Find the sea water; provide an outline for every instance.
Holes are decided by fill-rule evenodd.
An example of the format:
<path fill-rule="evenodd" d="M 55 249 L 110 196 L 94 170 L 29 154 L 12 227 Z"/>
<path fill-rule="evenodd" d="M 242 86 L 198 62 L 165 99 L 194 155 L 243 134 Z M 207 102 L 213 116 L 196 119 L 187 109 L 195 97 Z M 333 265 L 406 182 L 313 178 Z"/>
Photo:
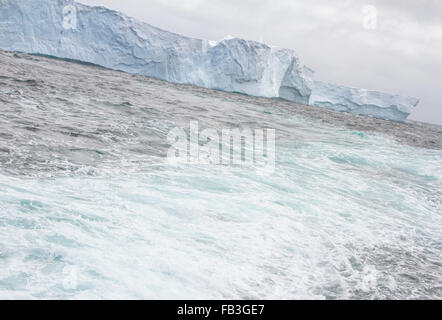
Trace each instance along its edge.
<path fill-rule="evenodd" d="M 442 298 L 442 150 L 407 145 L 381 132 L 350 129 L 299 114 L 278 101 L 259 103 L 234 94 L 219 93 L 47 58 L 1 53 L 0 98 L 0 298 L 37 299 L 180 299 L 347 299 Z M 253 166 L 209 165 L 196 162 L 169 164 L 166 156 L 170 146 L 166 136 L 176 126 L 188 130 L 190 121 L 197 121 L 204 128 L 274 128 L 276 133 L 274 171 L 264 175 Z"/>

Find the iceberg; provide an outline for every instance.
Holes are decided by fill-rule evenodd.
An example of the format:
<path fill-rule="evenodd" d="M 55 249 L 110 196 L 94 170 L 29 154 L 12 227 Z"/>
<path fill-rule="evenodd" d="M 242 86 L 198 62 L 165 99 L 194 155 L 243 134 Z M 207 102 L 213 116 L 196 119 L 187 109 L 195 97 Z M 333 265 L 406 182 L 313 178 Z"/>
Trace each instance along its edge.
<path fill-rule="evenodd" d="M 226 39 L 216 42 L 187 37 L 159 29 L 115 11 L 102 7 L 92 7 L 68 0 L 0 0 L 0 45 L 2 49 L 21 52 L 42 54 L 88 62 L 109 68 L 152 77 L 171 82 L 195 85 L 208 88 L 257 96 L 270 97 L 279 97 L 280 88 L 284 87 L 292 100 L 301 103 L 308 103 L 313 83 L 312 72 L 303 66 L 293 50 L 275 48 L 256 42 L 233 38 Z"/>
<path fill-rule="evenodd" d="M 322 84 L 314 81 L 314 71 L 302 63 L 294 50 L 272 47 L 258 42 L 234 38 L 228 38 L 218 41 L 211 41 L 187 37 L 160 29 L 104 7 L 92 7 L 69 0 L 0 0 L 0 48 L 10 51 L 17 51 L 34 54 L 40 54 L 92 63 L 108 68 L 151 77 L 175 83 L 190 84 L 202 87 L 263 97 L 280 98 L 302 104 L 309 104 L 400 121 L 405 119 L 416 104 L 416 99 L 403 98 L 398 96 Z"/>
<path fill-rule="evenodd" d="M 418 98 L 407 97 L 362 89 L 337 85 L 319 81 L 315 81 L 313 91 L 310 100 L 310 104 L 315 106 L 322 107 L 338 111 L 363 115 L 390 120 L 399 121 L 404 121 L 419 102 Z"/>

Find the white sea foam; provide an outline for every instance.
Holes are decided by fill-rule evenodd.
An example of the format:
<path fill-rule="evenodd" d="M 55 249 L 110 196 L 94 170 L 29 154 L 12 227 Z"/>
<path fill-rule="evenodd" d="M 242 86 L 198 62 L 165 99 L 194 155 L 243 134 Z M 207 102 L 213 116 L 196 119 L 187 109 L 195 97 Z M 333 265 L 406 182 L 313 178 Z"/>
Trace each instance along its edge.
<path fill-rule="evenodd" d="M 238 168 L 191 165 L 175 166 L 160 165 L 128 174 L 116 169 L 95 177 L 80 176 L 40 179 L 0 176 L 0 297 L 5 298 L 318 298 L 430 298 L 441 297 L 436 285 L 441 280 L 440 265 L 441 249 L 440 152 L 427 151 L 418 155 L 379 136 L 361 136 L 350 132 L 330 129 L 320 134 L 321 140 L 297 144 L 287 142 L 278 144 L 278 163 L 276 173 L 271 177 L 261 177 L 252 170 Z M 66 266 L 75 271 L 76 286 L 66 288 Z M 429 282 L 419 281 L 424 274 Z M 362 147 L 361 140 L 372 147 Z"/>
<path fill-rule="evenodd" d="M 0 141 L 0 298 L 283 298 L 441 298 L 442 216 L 442 192 L 441 151 L 413 147 L 393 141 L 392 136 L 374 132 L 374 128 L 380 128 L 401 138 L 412 133 L 410 143 L 417 139 L 425 146 L 440 146 L 440 129 L 421 124 L 400 124 L 364 118 L 277 101 L 177 85 L 99 68 L 57 60 L 0 51 L 1 88 Z M 203 128 L 243 127 L 274 128 L 276 133 L 276 161 L 273 174 L 264 176 L 252 167 L 180 163 L 172 165 L 167 164 L 168 132 L 177 127 L 189 130 L 189 119 L 197 120 Z M 340 117 L 352 126 L 327 125 Z"/>

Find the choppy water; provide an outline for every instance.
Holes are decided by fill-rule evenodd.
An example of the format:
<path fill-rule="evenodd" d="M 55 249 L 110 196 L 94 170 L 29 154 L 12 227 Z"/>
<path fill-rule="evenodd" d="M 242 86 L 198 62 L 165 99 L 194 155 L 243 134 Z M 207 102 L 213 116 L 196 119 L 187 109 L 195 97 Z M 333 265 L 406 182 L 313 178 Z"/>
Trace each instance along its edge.
<path fill-rule="evenodd" d="M 197 298 L 248 298 L 311 299 L 442 298 L 442 140 L 440 127 L 414 123 L 400 124 L 337 113 L 280 101 L 249 97 L 172 84 L 95 67 L 27 55 L 0 52 L 0 298 Z M 276 128 L 276 170 L 272 176 L 262 176 L 250 167 L 212 166 L 194 164 L 168 165 L 165 156 L 169 147 L 166 136 L 174 126 L 188 128 L 190 120 L 198 120 L 202 127 L 220 129 L 228 127 Z"/>

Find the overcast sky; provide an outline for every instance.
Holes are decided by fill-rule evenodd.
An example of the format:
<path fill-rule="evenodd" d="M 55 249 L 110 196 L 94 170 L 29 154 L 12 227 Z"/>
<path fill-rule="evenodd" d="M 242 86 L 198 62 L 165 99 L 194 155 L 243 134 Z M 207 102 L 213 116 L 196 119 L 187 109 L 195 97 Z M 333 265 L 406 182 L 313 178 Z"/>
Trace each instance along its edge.
<path fill-rule="evenodd" d="M 270 45 L 296 49 L 303 62 L 315 70 L 317 79 L 347 85 L 417 97 L 422 100 L 409 119 L 442 124 L 442 0 L 337 0 L 331 1 L 321 0 L 159 0 L 79 0 L 80 2 L 91 5 L 101 5 L 120 11 L 161 28 L 185 35 L 212 40 L 219 40 L 227 35 L 264 42 Z M 375 29 L 366 29 L 373 26 L 365 9 L 368 4 L 376 8 L 377 24 Z"/>

